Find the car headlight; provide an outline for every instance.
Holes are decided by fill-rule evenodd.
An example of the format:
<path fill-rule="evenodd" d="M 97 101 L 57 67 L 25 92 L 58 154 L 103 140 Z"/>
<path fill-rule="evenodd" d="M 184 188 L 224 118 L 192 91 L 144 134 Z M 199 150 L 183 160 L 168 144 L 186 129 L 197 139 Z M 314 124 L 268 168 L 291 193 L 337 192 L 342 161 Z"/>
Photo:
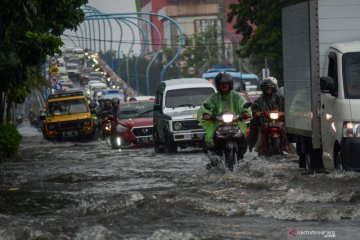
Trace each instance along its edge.
<path fill-rule="evenodd" d="M 279 113 L 277 112 L 272 112 L 269 114 L 270 118 L 271 119 L 275 120 L 279 118 Z"/>
<path fill-rule="evenodd" d="M 127 128 L 120 124 L 119 123 L 116 127 L 116 131 L 119 133 L 120 133 L 124 132 L 128 130 Z"/>
<path fill-rule="evenodd" d="M 91 126 L 91 120 L 89 119 L 85 120 L 84 120 L 83 124 L 84 122 L 84 126 Z"/>
<path fill-rule="evenodd" d="M 346 121 L 343 125 L 343 137 L 347 138 L 354 137 L 360 137 L 360 122 L 356 122 Z"/>
<path fill-rule="evenodd" d="M 174 130 L 181 130 L 183 128 L 183 124 L 180 122 L 176 122 L 173 124 Z"/>

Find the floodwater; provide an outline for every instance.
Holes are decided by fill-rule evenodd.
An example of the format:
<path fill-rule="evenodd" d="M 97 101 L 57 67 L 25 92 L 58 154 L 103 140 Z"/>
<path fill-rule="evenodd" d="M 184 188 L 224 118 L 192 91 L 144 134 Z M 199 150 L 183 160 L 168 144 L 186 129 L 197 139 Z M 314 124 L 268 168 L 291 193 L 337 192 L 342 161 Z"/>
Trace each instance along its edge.
<path fill-rule="evenodd" d="M 323 235 L 311 236 L 307 239 L 359 239 L 360 227 L 360 173 L 348 172 L 313 173 L 305 174 L 298 169 L 297 158 L 290 155 L 259 159 L 255 153 L 247 153 L 244 159 L 232 173 L 223 168 L 205 169 L 207 159 L 199 149 L 184 149 L 173 155 L 156 154 L 152 148 L 119 150 L 112 150 L 104 141 L 80 142 L 50 142 L 43 139 L 41 133 L 24 123 L 18 130 L 24 135 L 19 155 L 12 159 L 6 159 L 0 163 L 0 239 L 8 240 L 37 239 L 74 239 L 78 240 L 93 239 L 142 239 L 157 240 L 174 239 L 301 239 L 298 231 L 327 231 L 332 233 L 325 238 Z M 293 236 L 295 229 L 298 236 Z"/>

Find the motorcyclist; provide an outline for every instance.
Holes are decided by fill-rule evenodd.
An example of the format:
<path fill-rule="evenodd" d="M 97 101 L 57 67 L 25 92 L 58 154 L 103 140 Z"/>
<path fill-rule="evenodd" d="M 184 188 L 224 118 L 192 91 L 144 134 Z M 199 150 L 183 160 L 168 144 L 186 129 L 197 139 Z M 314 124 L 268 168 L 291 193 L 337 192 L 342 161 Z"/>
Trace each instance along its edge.
<path fill-rule="evenodd" d="M 28 114 L 28 118 L 31 125 L 32 126 L 34 126 L 36 118 L 36 114 L 34 113 L 32 109 L 30 109 Z"/>
<path fill-rule="evenodd" d="M 234 112 L 232 113 L 240 114 L 244 112 L 249 117 L 251 117 L 251 112 L 249 108 L 244 110 L 243 106 L 247 101 L 238 93 L 233 90 L 233 79 L 231 75 L 225 72 L 226 73 L 219 73 L 215 78 L 215 86 L 218 92 L 212 95 L 205 99 L 197 113 L 197 117 L 202 126 L 205 130 L 205 153 L 216 154 L 220 154 L 222 149 L 217 149 L 216 143 L 214 143 L 214 135 L 216 128 L 222 123 L 215 121 L 211 121 L 211 116 L 220 114 L 225 111 Z M 238 121 L 237 123 L 243 132 L 246 132 L 246 125 L 244 121 Z M 205 106 L 210 106 L 211 109 L 207 109 Z M 240 156 L 241 159 L 243 156 Z"/>
<path fill-rule="evenodd" d="M 43 130 L 44 126 L 44 121 L 46 117 L 46 111 L 43 109 L 39 109 L 39 114 L 38 112 L 37 118 L 39 125 L 38 123 L 38 128 L 40 128 L 40 130 Z"/>
<path fill-rule="evenodd" d="M 93 123 L 94 123 L 94 127 L 93 131 L 94 137 L 98 138 L 97 137 L 101 127 L 101 121 L 100 108 L 96 101 L 94 100 L 90 100 L 89 107 L 91 111 L 92 115 Z"/>
<path fill-rule="evenodd" d="M 116 97 L 112 98 L 112 110 L 114 119 L 118 118 L 117 117 L 117 114 L 120 103 L 120 99 Z"/>
<path fill-rule="evenodd" d="M 238 92 L 242 92 L 248 90 L 246 88 L 246 84 L 244 80 L 242 80 L 241 79 L 240 84 L 236 89 L 235 91 Z"/>
<path fill-rule="evenodd" d="M 101 117 L 105 117 L 109 115 L 112 115 L 113 111 L 112 101 L 109 99 L 104 99 L 102 98 L 98 100 L 100 108 L 101 116 Z"/>
<path fill-rule="evenodd" d="M 260 118 L 261 120 L 261 113 L 264 112 L 276 110 L 284 112 L 284 97 L 280 94 L 278 94 L 277 89 L 277 81 L 275 77 L 265 78 L 260 84 L 262 95 L 255 100 L 251 107 L 253 117 L 250 122 L 250 135 L 248 139 L 249 148 L 250 152 L 256 144 L 258 140 L 259 130 L 261 123 Z"/>
<path fill-rule="evenodd" d="M 266 78 L 263 80 L 268 80 L 272 81 L 274 85 L 276 90 L 278 90 L 278 81 L 275 77 L 271 77 L 271 76 Z"/>

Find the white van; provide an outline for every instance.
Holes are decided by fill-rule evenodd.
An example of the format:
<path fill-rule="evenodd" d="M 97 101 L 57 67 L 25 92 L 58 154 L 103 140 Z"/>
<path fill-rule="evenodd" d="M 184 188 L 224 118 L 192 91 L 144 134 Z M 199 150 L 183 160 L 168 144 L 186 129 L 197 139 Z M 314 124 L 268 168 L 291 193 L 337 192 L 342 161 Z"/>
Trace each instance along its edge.
<path fill-rule="evenodd" d="M 176 152 L 178 147 L 185 148 L 192 146 L 203 147 L 204 130 L 196 118 L 197 112 L 204 99 L 216 92 L 216 88 L 204 78 L 184 78 L 179 79 L 167 80 L 159 83 L 156 93 L 154 107 L 154 116 L 153 114 L 154 128 L 153 132 L 155 143 L 155 152 L 162 152 L 171 153 Z"/>
<path fill-rule="evenodd" d="M 64 49 L 63 52 L 63 57 L 66 62 L 70 57 L 74 56 L 73 55 L 73 49 L 72 47 L 68 47 Z"/>
<path fill-rule="evenodd" d="M 74 47 L 72 52 L 73 54 L 73 56 L 80 58 L 78 59 L 83 59 L 85 55 L 84 54 L 84 49 L 78 47 Z"/>
<path fill-rule="evenodd" d="M 97 93 L 101 93 L 105 88 L 106 90 L 107 86 L 105 83 L 97 82 L 92 82 L 94 83 L 89 83 L 86 87 L 86 96 L 91 97 L 89 98 L 93 98 L 94 96 L 95 90 Z"/>

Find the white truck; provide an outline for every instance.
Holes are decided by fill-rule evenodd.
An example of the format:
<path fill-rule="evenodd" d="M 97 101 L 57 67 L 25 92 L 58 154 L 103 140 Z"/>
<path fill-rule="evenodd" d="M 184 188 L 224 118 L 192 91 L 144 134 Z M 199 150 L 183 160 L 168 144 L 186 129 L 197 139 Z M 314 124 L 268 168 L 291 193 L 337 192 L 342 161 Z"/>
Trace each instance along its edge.
<path fill-rule="evenodd" d="M 283 52 L 284 74 L 285 104 L 287 132 L 296 135 L 296 145 L 299 158 L 299 167 L 304 168 L 323 168 L 327 170 L 338 169 L 360 169 L 360 43 L 360 0 L 303 0 L 290 4 L 282 9 Z"/>

